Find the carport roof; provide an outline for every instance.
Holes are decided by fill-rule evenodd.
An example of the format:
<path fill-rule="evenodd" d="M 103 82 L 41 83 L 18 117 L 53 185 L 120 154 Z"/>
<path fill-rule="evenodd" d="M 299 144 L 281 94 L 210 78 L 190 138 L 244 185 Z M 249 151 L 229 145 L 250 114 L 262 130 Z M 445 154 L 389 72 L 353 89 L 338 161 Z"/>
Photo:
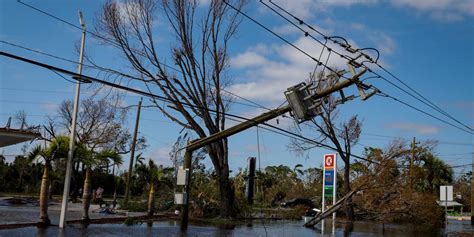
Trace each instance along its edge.
<path fill-rule="evenodd" d="M 37 138 L 42 137 L 40 133 L 28 130 L 13 129 L 4 127 L 0 129 L 0 147 L 4 147 L 17 144 L 18 143 L 29 141 Z"/>

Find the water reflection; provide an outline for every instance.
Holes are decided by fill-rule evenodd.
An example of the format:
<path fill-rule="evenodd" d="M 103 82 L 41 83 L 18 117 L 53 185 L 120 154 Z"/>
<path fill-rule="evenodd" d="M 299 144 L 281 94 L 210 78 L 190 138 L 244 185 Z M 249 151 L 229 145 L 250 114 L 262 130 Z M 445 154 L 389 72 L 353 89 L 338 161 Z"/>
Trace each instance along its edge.
<path fill-rule="evenodd" d="M 434 230 L 428 231 L 419 229 L 415 226 L 391 224 L 386 224 L 384 229 L 382 223 L 366 222 L 353 222 L 355 223 L 340 221 L 336 222 L 335 231 L 332 231 L 332 221 L 328 220 L 325 224 L 325 231 L 323 235 L 321 233 L 320 225 L 313 229 L 303 227 L 303 221 L 270 221 L 263 223 L 259 221 L 235 224 L 214 226 L 191 224 L 187 231 L 181 231 L 178 221 L 168 221 L 146 222 L 140 225 L 127 226 L 122 224 L 99 224 L 81 225 L 79 224 L 69 225 L 64 229 L 60 229 L 56 226 L 45 228 L 30 227 L 4 230 L 0 230 L 0 236 L 14 236 L 31 237 L 35 236 L 44 237 L 65 237 L 72 236 L 93 237 L 128 236 L 133 237 L 144 236 L 148 237 L 161 236 L 256 236 L 299 236 L 303 237 L 326 236 L 415 236 L 425 237 L 430 236 L 443 236 L 439 230 Z M 469 231 L 474 237 L 474 230 L 469 224 L 464 224 L 460 222 L 457 224 L 453 222 L 450 226 L 450 232 Z"/>
<path fill-rule="evenodd" d="M 344 237 L 346 237 L 350 236 L 350 233 L 353 232 L 354 228 L 354 223 L 352 222 L 346 222 L 344 225 L 344 229 L 343 233 Z"/>
<path fill-rule="evenodd" d="M 45 237 L 46 235 L 45 236 L 46 230 L 48 228 L 41 227 L 37 227 L 37 236 L 40 237 Z"/>

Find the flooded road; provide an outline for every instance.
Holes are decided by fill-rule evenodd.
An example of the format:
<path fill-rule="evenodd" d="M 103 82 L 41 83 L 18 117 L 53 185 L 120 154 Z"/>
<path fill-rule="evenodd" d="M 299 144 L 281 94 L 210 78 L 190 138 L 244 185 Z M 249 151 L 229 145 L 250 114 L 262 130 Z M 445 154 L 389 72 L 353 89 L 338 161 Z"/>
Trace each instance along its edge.
<path fill-rule="evenodd" d="M 327 232 L 323 236 L 319 228 L 311 229 L 302 227 L 304 221 L 267 221 L 263 223 L 259 221 L 250 222 L 246 224 L 219 226 L 221 227 L 211 226 L 190 225 L 187 232 L 181 232 L 177 221 L 158 221 L 129 226 L 121 224 L 92 224 L 86 227 L 78 224 L 68 225 L 66 229 L 62 231 L 56 226 L 45 228 L 30 227 L 13 229 L 0 230 L 0 237 L 31 237 L 35 236 L 42 237 L 65 237 L 69 236 L 94 237 L 126 236 L 137 237 L 168 236 L 206 236 L 213 237 L 230 236 L 234 237 L 255 236 L 265 237 L 266 236 L 285 237 L 300 236 L 298 237 L 331 236 L 331 223 L 326 223 L 326 228 Z M 335 236 L 414 236 L 418 237 L 439 236 L 443 236 L 443 230 L 421 231 L 412 226 L 392 224 L 386 224 L 384 235 L 381 224 L 366 222 L 355 222 L 353 228 L 353 232 L 349 233 L 344 231 L 345 223 L 336 222 Z M 468 222 L 452 221 L 449 230 L 453 234 L 461 231 L 467 234 L 458 236 L 474 236 L 474 231 Z"/>

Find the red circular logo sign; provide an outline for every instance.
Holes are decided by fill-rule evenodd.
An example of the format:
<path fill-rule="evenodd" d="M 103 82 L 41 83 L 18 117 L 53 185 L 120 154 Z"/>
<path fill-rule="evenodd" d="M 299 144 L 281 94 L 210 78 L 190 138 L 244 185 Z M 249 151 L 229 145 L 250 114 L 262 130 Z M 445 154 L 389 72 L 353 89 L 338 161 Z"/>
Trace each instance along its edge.
<path fill-rule="evenodd" d="M 335 156 L 333 155 L 325 155 L 324 158 L 324 164 L 326 168 L 333 168 L 334 166 L 334 162 Z"/>

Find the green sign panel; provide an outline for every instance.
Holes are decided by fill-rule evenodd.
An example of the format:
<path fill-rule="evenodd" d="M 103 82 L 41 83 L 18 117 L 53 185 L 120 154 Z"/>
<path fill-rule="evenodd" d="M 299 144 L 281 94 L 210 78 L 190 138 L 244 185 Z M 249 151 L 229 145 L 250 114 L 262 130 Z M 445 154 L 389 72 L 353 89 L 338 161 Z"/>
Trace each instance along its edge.
<path fill-rule="evenodd" d="M 333 195 L 333 188 L 332 186 L 328 186 L 326 187 L 325 188 L 325 194 L 324 196 L 328 197 L 332 197 Z"/>

